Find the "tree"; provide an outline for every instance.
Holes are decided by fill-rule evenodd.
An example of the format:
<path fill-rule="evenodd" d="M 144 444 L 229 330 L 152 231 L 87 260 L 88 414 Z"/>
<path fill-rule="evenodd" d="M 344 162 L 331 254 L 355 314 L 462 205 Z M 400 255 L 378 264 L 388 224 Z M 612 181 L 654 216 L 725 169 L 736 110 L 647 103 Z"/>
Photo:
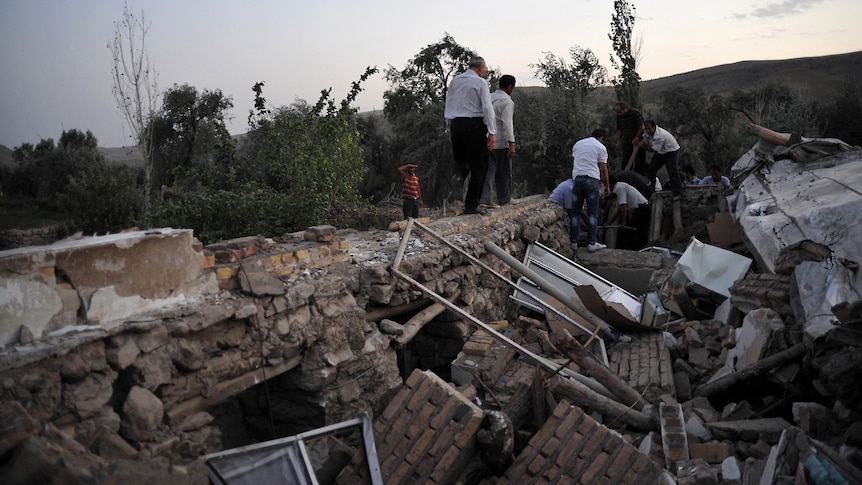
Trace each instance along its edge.
<path fill-rule="evenodd" d="M 393 148 L 388 159 L 367 160 L 369 167 L 376 173 L 382 173 L 389 183 L 398 183 L 396 167 L 408 161 L 419 165 L 418 172 L 422 186 L 423 198 L 426 204 L 439 204 L 448 198 L 451 190 L 452 163 L 451 146 L 445 131 L 444 112 L 445 97 L 452 78 L 467 69 L 469 60 L 477 55 L 474 51 L 458 44 L 448 33 L 441 40 L 424 48 L 408 62 L 404 69 L 398 70 L 390 65 L 384 76 L 391 86 L 384 94 L 384 114 L 392 129 L 391 143 Z M 497 78 L 497 73 L 489 69 L 488 77 L 492 79 Z"/>
<path fill-rule="evenodd" d="M 555 89 L 565 89 L 570 90 L 578 94 L 581 100 L 585 100 L 588 94 L 598 87 L 604 85 L 607 81 L 607 70 L 599 63 L 598 59 L 590 49 L 585 50 L 578 46 L 572 46 L 570 50 L 571 64 L 549 52 L 545 52 L 545 61 L 530 65 L 535 71 L 537 77 L 543 81 L 548 88 Z"/>
<path fill-rule="evenodd" d="M 729 173 L 729 169 L 738 156 L 749 148 L 751 139 L 745 135 L 744 124 L 740 114 L 729 107 L 725 98 L 719 95 L 706 95 L 701 88 L 676 87 L 662 91 L 661 123 L 673 133 L 683 148 L 680 164 L 691 163 L 697 172 L 703 174 L 711 165 L 721 166 L 723 173 Z"/>
<path fill-rule="evenodd" d="M 390 65 L 385 71 L 384 78 L 392 87 L 384 93 L 384 113 L 390 118 L 409 113 L 444 101 L 451 79 L 465 69 L 470 59 L 476 56 L 475 52 L 459 44 L 446 32 L 441 40 L 424 48 L 408 62 L 404 69 L 400 70 Z"/>
<path fill-rule="evenodd" d="M 618 100 L 625 102 L 630 106 L 641 109 L 642 103 L 640 92 L 640 84 L 641 80 L 637 70 L 638 53 L 633 50 L 632 39 L 636 8 L 625 0 L 614 0 L 614 6 L 615 12 L 612 16 L 611 31 L 609 35 L 616 58 L 612 55 L 610 59 L 613 67 L 619 71 L 619 75 L 614 77 L 612 81 L 617 95 Z"/>
<path fill-rule="evenodd" d="M 151 119 L 148 130 L 152 130 L 153 154 L 153 187 L 174 186 L 177 182 L 183 187 L 173 187 L 177 190 L 186 190 L 198 184 L 216 185 L 224 182 L 226 188 L 235 180 L 236 161 L 237 157 L 235 145 L 225 125 L 225 112 L 233 107 L 232 98 L 224 96 L 220 90 L 199 92 L 192 86 L 185 84 L 181 86 L 175 85 L 164 93 L 162 107 Z"/>
<path fill-rule="evenodd" d="M 797 133 L 803 136 L 815 137 L 820 135 L 826 122 L 823 109 L 817 101 L 810 100 L 804 91 L 791 89 L 786 83 L 780 80 L 770 79 L 761 83 L 753 89 L 746 91 L 736 91 L 732 96 L 732 102 L 734 107 L 742 110 L 758 124 L 776 131 Z"/>
<path fill-rule="evenodd" d="M 145 20 L 144 12 L 137 16 L 129 10 L 128 5 L 124 4 L 123 14 L 114 24 L 114 36 L 108 46 L 111 52 L 112 92 L 144 160 L 145 195 L 148 208 L 150 196 L 153 165 L 153 131 L 147 129 L 151 118 L 157 107 L 158 95 L 157 74 L 150 62 L 146 46 L 146 35 L 151 25 Z"/>

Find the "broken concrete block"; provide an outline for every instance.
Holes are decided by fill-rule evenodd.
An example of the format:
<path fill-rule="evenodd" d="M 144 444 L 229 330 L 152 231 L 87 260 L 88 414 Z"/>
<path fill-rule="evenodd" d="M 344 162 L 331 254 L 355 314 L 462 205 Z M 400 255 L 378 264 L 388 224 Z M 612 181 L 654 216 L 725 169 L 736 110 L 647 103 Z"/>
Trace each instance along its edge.
<path fill-rule="evenodd" d="M 667 468 L 672 470 L 677 462 L 683 462 L 689 460 L 688 441 L 683 420 L 684 417 L 681 405 L 677 404 L 673 405 L 662 403 L 659 408 L 660 416 L 662 441 L 665 459 Z"/>
<path fill-rule="evenodd" d="M 734 449 L 730 444 L 723 442 L 713 441 L 702 443 L 693 443 L 689 445 L 690 458 L 695 459 L 699 458 L 711 464 L 717 464 L 722 463 L 726 458 L 734 456 Z"/>
<path fill-rule="evenodd" d="M 741 439 L 747 441 L 754 441 L 761 439 L 769 443 L 774 443 L 778 442 L 782 432 L 787 429 L 793 427 L 790 423 L 781 418 L 762 418 L 737 421 L 725 421 L 705 424 L 704 426 L 708 429 L 715 435 L 717 439 Z"/>
<path fill-rule="evenodd" d="M 750 418 L 755 414 L 748 401 L 741 401 L 734 403 L 730 403 L 723 407 L 721 421 L 727 421 L 744 420 Z"/>
<path fill-rule="evenodd" d="M 759 361 L 763 357 L 775 351 L 780 350 L 773 338 L 773 334 L 784 331 L 785 326 L 779 314 L 772 310 L 761 308 L 746 315 L 742 327 L 736 331 L 736 346 L 728 352 L 726 364 L 735 370 L 740 370 Z"/>
<path fill-rule="evenodd" d="M 737 484 L 742 482 L 742 474 L 739 462 L 734 456 L 728 456 L 721 464 L 721 476 L 723 484 Z"/>
<path fill-rule="evenodd" d="M 686 434 L 693 437 L 702 442 L 712 440 L 712 433 L 704 426 L 704 422 L 696 415 L 692 415 L 685 421 L 685 428 Z"/>
<path fill-rule="evenodd" d="M 833 436 L 840 433 L 841 424 L 833 416 L 831 410 L 820 404 L 811 402 L 794 402 L 792 406 L 792 413 L 794 421 L 799 428 L 809 436 L 819 439 L 829 436 Z"/>

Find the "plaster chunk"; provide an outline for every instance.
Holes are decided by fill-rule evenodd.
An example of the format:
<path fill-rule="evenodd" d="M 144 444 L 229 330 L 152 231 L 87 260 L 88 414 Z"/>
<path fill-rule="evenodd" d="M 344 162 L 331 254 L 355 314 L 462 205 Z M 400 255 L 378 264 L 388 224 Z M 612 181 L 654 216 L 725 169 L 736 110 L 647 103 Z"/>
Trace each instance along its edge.
<path fill-rule="evenodd" d="M 21 326 L 26 326 L 36 339 L 42 336 L 52 318 L 63 310 L 63 302 L 56 290 L 47 284 L 42 276 L 1 274 L 0 279 L 0 346 L 16 342 L 19 340 Z"/>

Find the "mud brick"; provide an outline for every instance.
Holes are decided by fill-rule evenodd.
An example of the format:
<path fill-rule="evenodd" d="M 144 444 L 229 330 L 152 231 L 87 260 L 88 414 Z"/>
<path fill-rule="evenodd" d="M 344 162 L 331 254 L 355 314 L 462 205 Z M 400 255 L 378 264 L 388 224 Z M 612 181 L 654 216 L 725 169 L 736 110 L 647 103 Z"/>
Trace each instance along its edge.
<path fill-rule="evenodd" d="M 388 421 L 399 415 L 404 410 L 404 402 L 409 394 L 409 389 L 405 388 L 398 392 L 395 396 L 388 404 L 381 416 L 382 420 Z"/>
<path fill-rule="evenodd" d="M 410 418 L 405 431 L 406 438 L 410 440 L 414 440 L 418 438 L 424 431 L 427 427 L 426 423 L 424 423 L 416 419 L 415 415 Z"/>
<path fill-rule="evenodd" d="M 436 406 L 447 400 L 450 396 L 450 393 L 448 389 L 441 387 L 436 389 L 430 398 L 429 402 Z"/>
<path fill-rule="evenodd" d="M 463 345 L 463 353 L 471 355 L 485 355 L 489 353 L 492 347 L 492 343 L 484 343 L 469 341 Z"/>
<path fill-rule="evenodd" d="M 610 434 L 610 432 L 608 428 L 601 426 L 597 426 L 596 430 L 590 438 L 585 443 L 579 454 L 582 458 L 591 459 L 601 453 Z"/>
<path fill-rule="evenodd" d="M 410 483 L 407 479 L 411 474 L 411 467 L 406 464 L 402 462 L 400 465 L 395 468 L 389 473 L 383 476 L 384 480 L 387 484 Z"/>
<path fill-rule="evenodd" d="M 436 467 L 430 478 L 434 481 L 440 483 L 443 478 L 448 474 L 451 473 L 451 470 L 457 462 L 462 450 L 452 446 L 438 461 Z"/>
<path fill-rule="evenodd" d="M 560 446 L 560 442 L 556 437 L 551 437 L 544 445 L 541 449 L 541 454 L 545 456 L 552 456 L 555 452 Z"/>
<path fill-rule="evenodd" d="M 425 456 L 416 464 L 415 469 L 415 474 L 422 478 L 426 477 L 434 470 L 435 464 L 435 459 L 430 456 Z"/>
<path fill-rule="evenodd" d="M 456 406 L 459 404 L 455 399 L 450 399 L 444 403 L 442 407 L 438 409 L 437 414 L 432 417 L 428 425 L 433 429 L 438 429 L 445 426 L 452 421 L 452 415 Z"/>
<path fill-rule="evenodd" d="M 542 471 L 546 465 L 547 461 L 541 454 L 536 454 L 527 466 L 527 470 L 531 476 L 535 476 L 540 475 Z"/>
<path fill-rule="evenodd" d="M 584 412 L 577 408 L 571 408 L 571 410 L 556 427 L 554 434 L 558 439 L 565 439 L 570 434 L 572 429 L 580 423 L 580 420 Z"/>
<path fill-rule="evenodd" d="M 453 445 L 453 441 L 455 437 L 461 429 L 458 425 L 450 422 L 450 425 L 438 430 L 437 435 L 438 437 L 428 451 L 428 455 L 435 456 L 442 453 L 444 449 Z"/>
<path fill-rule="evenodd" d="M 625 474 L 625 472 L 637 458 L 640 453 L 632 445 L 623 445 L 608 467 L 607 472 L 604 474 L 615 483 L 619 483 L 620 478 Z"/>
<path fill-rule="evenodd" d="M 418 410 L 428 402 L 436 389 L 432 380 L 428 379 L 420 382 L 413 390 L 412 395 L 405 405 L 406 409 L 412 411 Z"/>
<path fill-rule="evenodd" d="M 548 481 L 548 483 L 559 483 L 558 480 L 561 474 L 560 468 L 553 464 L 548 467 L 543 475 Z"/>
<path fill-rule="evenodd" d="M 693 443 L 689 445 L 689 450 L 691 459 L 695 459 L 699 458 L 711 464 L 719 464 L 728 457 L 734 455 L 734 450 L 730 444 L 722 442 L 713 441 L 705 443 Z"/>
<path fill-rule="evenodd" d="M 436 435 L 437 434 L 433 430 L 426 428 L 418 438 L 412 441 L 410 448 L 405 457 L 405 462 L 412 464 L 416 463 L 425 455 L 425 451 L 429 448 Z"/>
<path fill-rule="evenodd" d="M 455 441 L 455 445 L 462 449 L 466 448 L 470 442 L 474 440 L 481 426 L 481 423 L 483 419 L 481 412 L 479 412 L 463 425 L 463 429 L 459 434 Z"/>
<path fill-rule="evenodd" d="M 604 473 L 608 459 L 608 455 L 605 453 L 601 453 L 589 462 L 591 463 L 580 477 L 582 483 L 595 483 Z"/>

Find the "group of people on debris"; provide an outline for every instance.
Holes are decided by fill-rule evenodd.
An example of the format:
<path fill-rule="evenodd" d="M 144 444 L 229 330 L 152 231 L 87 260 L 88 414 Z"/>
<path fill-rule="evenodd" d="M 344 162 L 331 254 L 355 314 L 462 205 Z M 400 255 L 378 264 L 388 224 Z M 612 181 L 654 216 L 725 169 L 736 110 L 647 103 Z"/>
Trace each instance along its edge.
<path fill-rule="evenodd" d="M 616 198 L 617 206 L 605 223 L 606 228 L 617 223 L 621 233 L 618 238 L 624 248 L 641 249 L 647 242 L 650 214 L 649 201 L 654 191 L 662 187 L 656 179 L 657 171 L 665 166 L 674 201 L 680 200 L 683 186 L 698 184 L 731 184 L 717 166 L 711 167 L 709 175 L 700 180 L 690 164 L 678 169 L 679 144 L 672 134 L 650 119 L 645 120 L 639 111 L 619 102 L 613 107 L 617 117 L 616 145 L 621 151 L 624 170 L 609 175 L 607 166 L 608 152 L 604 142 L 609 133 L 603 128 L 594 129 L 591 135 L 576 142 L 572 149 L 573 164 L 572 177 L 559 184 L 549 198 L 564 207 L 570 222 L 570 236 L 573 246 L 579 244 L 582 218 L 587 224 L 587 250 L 593 252 L 607 247 L 598 240 L 600 201 Z M 468 62 L 468 69 L 453 78 L 447 92 L 444 114 L 454 159 L 454 190 L 463 205 L 465 214 L 484 214 L 487 208 L 494 208 L 510 203 L 512 194 L 511 160 L 516 154 L 513 124 L 514 103 L 511 98 L 516 78 L 507 74 L 500 77 L 498 89 L 491 93 L 486 79 L 487 65 L 483 58 L 475 57 Z M 405 164 L 398 168 L 402 178 L 403 217 L 417 217 L 422 201 L 415 164 Z M 650 161 L 646 162 L 646 151 L 654 153 Z M 461 198 L 461 190 L 468 179 L 466 192 Z M 492 193 L 496 193 L 497 204 L 492 203 Z"/>
<path fill-rule="evenodd" d="M 593 252 L 607 247 L 598 241 L 599 203 L 602 195 L 608 193 L 606 200 L 616 199 L 617 206 L 607 219 L 604 227 L 618 227 L 618 247 L 628 249 L 641 249 L 647 244 L 651 212 L 649 202 L 655 190 L 662 190 L 655 174 L 664 165 L 670 178 L 665 185 L 669 185 L 675 202 L 680 200 L 683 186 L 702 184 L 722 184 L 730 187 L 730 180 L 721 174 L 720 166 L 710 167 L 710 175 L 701 179 L 696 176 L 694 169 L 690 164 L 678 169 L 679 144 L 672 134 L 650 119 L 644 120 L 640 112 L 619 101 L 614 107 L 617 117 L 617 146 L 621 149 L 625 170 L 608 175 L 607 165 L 608 155 L 605 145 L 606 129 L 596 129 L 590 136 L 575 143 L 572 154 L 574 162 L 572 179 L 563 181 L 551 194 L 550 199 L 565 208 L 570 221 L 570 237 L 575 249 L 580 241 L 580 227 L 582 219 L 587 223 L 587 250 Z M 645 153 L 653 151 L 653 156 L 647 165 Z"/>

